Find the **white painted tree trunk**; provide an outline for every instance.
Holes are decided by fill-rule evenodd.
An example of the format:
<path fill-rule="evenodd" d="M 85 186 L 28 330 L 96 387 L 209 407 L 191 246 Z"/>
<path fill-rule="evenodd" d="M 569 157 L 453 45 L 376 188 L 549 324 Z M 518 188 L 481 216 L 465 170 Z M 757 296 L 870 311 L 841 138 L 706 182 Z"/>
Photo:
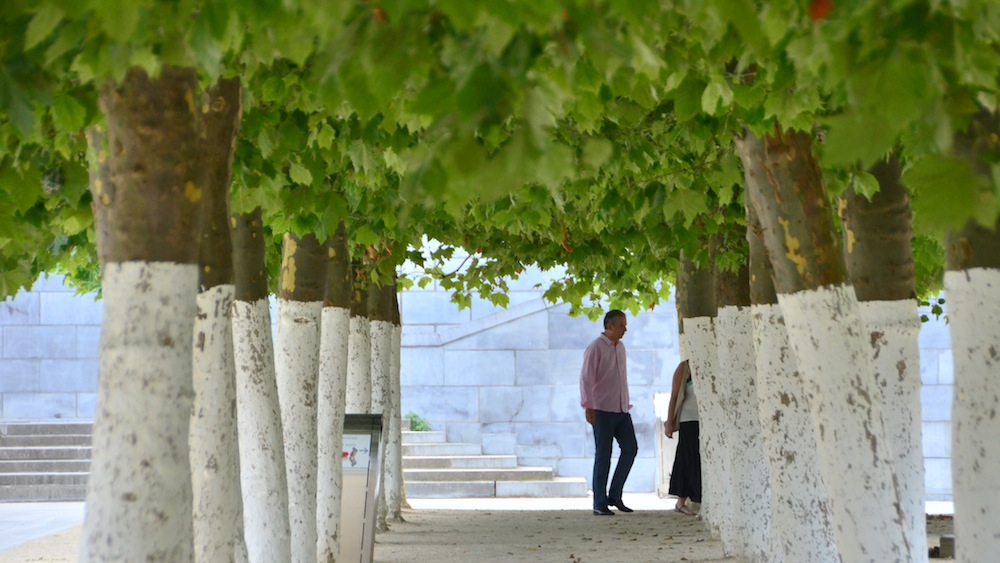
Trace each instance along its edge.
<path fill-rule="evenodd" d="M 317 383 L 319 364 L 321 301 L 307 302 L 279 299 L 275 369 L 281 414 L 289 503 L 289 514 L 291 534 L 291 562 L 296 563 L 311 563 L 316 561 L 317 553 L 316 509 L 317 487 Z"/>
<path fill-rule="evenodd" d="M 891 472 L 892 457 L 888 447 L 882 420 L 881 395 L 876 384 L 869 343 L 864 340 L 861 318 L 853 286 L 828 286 L 778 297 L 801 373 L 815 432 L 822 473 L 828 492 L 832 526 L 841 558 L 845 561 L 861 562 L 909 561 L 914 559 L 902 530 L 899 500 Z"/>
<path fill-rule="evenodd" d="M 266 298 L 253 302 L 235 301 L 233 307 L 233 332 L 234 354 L 237 377 L 237 415 L 244 530 L 248 559 L 252 563 L 268 563 L 290 560 L 290 533 L 288 511 L 288 498 L 281 419 L 275 374 L 269 303 Z"/>
<path fill-rule="evenodd" d="M 781 532 L 771 523 L 771 497 L 770 468 L 763 449 L 757 392 L 755 383 L 756 367 L 752 331 L 751 307 L 726 306 L 719 308 L 716 323 L 716 331 L 720 378 L 728 380 L 732 407 L 728 424 L 732 432 L 731 453 L 733 464 L 732 469 L 735 503 L 739 531 L 744 537 L 746 556 L 753 561 L 774 561 L 772 535 Z"/>
<path fill-rule="evenodd" d="M 791 352 L 783 317 L 779 305 L 752 306 L 760 423 L 763 448 L 769 459 L 772 488 L 772 527 L 782 530 L 778 537 L 782 547 L 773 560 L 789 562 L 834 563 L 840 562 L 832 532 L 825 485 L 821 476 L 814 432 L 795 357 Z"/>
<path fill-rule="evenodd" d="M 368 318 L 359 316 L 352 316 L 350 320 L 350 328 L 348 350 L 348 366 L 346 400 L 346 413 L 363 414 L 370 413 L 372 391 L 370 365 L 371 344 L 370 335 L 370 322 Z"/>
<path fill-rule="evenodd" d="M 387 475 L 382 487 L 385 491 L 388 507 L 388 516 L 390 520 L 402 521 L 403 489 L 402 443 L 401 384 L 401 339 L 402 329 L 400 325 L 393 324 L 391 337 L 390 360 L 390 397 L 393 415 L 388 421 L 388 435 L 386 441 Z"/>
<path fill-rule="evenodd" d="M 869 337 L 876 377 L 882 392 L 884 426 L 892 456 L 892 469 L 895 476 L 903 514 L 903 529 L 915 560 L 925 560 L 928 552 L 926 527 L 924 472 L 922 447 L 919 350 L 918 338 L 921 325 L 915 300 L 862 302 L 858 304 Z"/>
<path fill-rule="evenodd" d="M 944 280 L 948 303 L 954 361 L 955 382 L 952 415 L 952 472 L 955 515 L 956 557 L 959 562 L 995 561 L 1000 552 L 1000 428 L 1000 382 L 998 364 L 1000 360 L 1000 298 L 1000 270 L 989 268 L 973 268 L 966 270 L 946 272 Z"/>
<path fill-rule="evenodd" d="M 696 393 L 698 398 L 703 491 L 702 517 L 714 532 L 721 536 L 726 555 L 734 555 L 737 551 L 733 532 L 731 460 L 724 421 L 729 415 L 723 410 L 722 382 L 718 379 L 717 368 L 718 360 L 714 321 L 713 317 L 698 317 L 684 320 L 684 334 Z"/>
<path fill-rule="evenodd" d="M 339 551 L 341 509 L 343 482 L 343 464 L 342 460 L 348 350 L 350 315 L 349 309 L 338 307 L 324 307 L 322 311 L 318 391 L 319 400 L 317 414 L 318 441 L 317 516 L 317 560 L 321 563 L 335 563 Z"/>
<path fill-rule="evenodd" d="M 192 342 L 198 278 L 197 265 L 139 261 L 105 264 L 103 278 L 104 310 L 101 339 L 98 401 L 93 432 L 93 455 L 88 488 L 80 561 L 89 562 L 135 561 L 152 562 L 191 561 L 193 554 L 192 503 L 188 435 L 194 391 L 192 385 Z"/>
<path fill-rule="evenodd" d="M 370 323 L 370 367 L 372 391 L 371 410 L 372 414 L 382 414 L 383 434 L 388 433 L 391 419 L 393 415 L 391 401 L 391 380 L 390 376 L 391 366 L 392 322 L 373 319 Z M 385 491 L 385 486 L 388 481 L 389 458 L 383 451 L 382 462 L 381 492 L 377 499 L 377 526 L 380 531 L 387 531 L 388 506 Z"/>
<path fill-rule="evenodd" d="M 239 459 L 237 439 L 235 372 L 231 320 L 231 310 L 234 297 L 234 285 L 219 285 L 197 295 L 198 312 L 194 326 L 193 381 L 195 395 L 190 427 L 190 457 L 193 495 L 194 560 L 198 562 L 232 562 L 243 549 L 242 534 L 241 494 L 239 484 Z"/>

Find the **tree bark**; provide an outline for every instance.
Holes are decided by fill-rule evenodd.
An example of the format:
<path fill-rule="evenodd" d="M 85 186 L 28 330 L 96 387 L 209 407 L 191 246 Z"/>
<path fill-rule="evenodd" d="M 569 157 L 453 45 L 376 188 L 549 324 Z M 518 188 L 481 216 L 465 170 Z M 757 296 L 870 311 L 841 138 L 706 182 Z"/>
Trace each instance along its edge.
<path fill-rule="evenodd" d="M 745 169 L 749 199 L 760 218 L 765 246 L 775 272 L 774 281 L 791 342 L 801 370 L 816 435 L 824 479 L 829 491 L 833 527 L 842 559 L 852 561 L 911 560 L 914 556 L 902 530 L 899 497 L 891 473 L 892 453 L 886 445 L 880 394 L 876 386 L 869 345 L 863 338 L 862 321 L 853 289 L 847 282 L 845 262 L 833 226 L 833 219 L 809 133 L 779 130 L 759 140 L 750 132 L 737 141 Z"/>
<path fill-rule="evenodd" d="M 346 405 L 347 413 L 365 414 L 370 413 L 372 390 L 370 365 L 371 351 L 370 321 L 368 317 L 367 306 L 369 287 L 361 264 L 354 264 L 355 277 L 351 305 L 350 331 L 348 345 L 348 363 Z"/>
<path fill-rule="evenodd" d="M 319 368 L 320 324 L 324 300 L 327 251 L 314 235 L 297 236 L 287 232 L 283 237 L 282 262 L 279 276 L 277 342 L 275 369 L 281 415 L 289 499 L 289 513 L 291 533 L 291 561 L 295 563 L 313 563 L 317 556 L 317 439 L 317 381 Z"/>
<path fill-rule="evenodd" d="M 187 561 L 193 556 L 192 501 L 188 439 L 192 402 L 192 338 L 196 309 L 198 241 L 201 191 L 196 165 L 202 127 L 192 103 L 197 87 L 195 70 L 166 67 L 155 80 L 139 69 L 129 69 L 122 82 L 103 88 L 99 100 L 107 125 L 106 137 L 95 131 L 91 136 L 98 164 L 90 179 L 105 299 L 100 356 L 100 377 L 93 435 L 93 454 L 80 559 L 84 561 Z"/>
<path fill-rule="evenodd" d="M 781 530 L 777 537 L 781 546 L 772 553 L 772 560 L 785 562 L 810 561 L 821 563 L 839 561 L 830 522 L 826 491 L 820 471 L 817 449 L 808 406 L 795 358 L 791 352 L 788 337 L 772 280 L 772 273 L 761 236 L 760 225 L 752 206 L 747 206 L 747 235 L 750 251 L 750 290 L 757 378 L 758 411 L 763 447 L 770 467 L 772 527 Z"/>
<path fill-rule="evenodd" d="M 237 439 L 235 369 L 233 355 L 231 312 L 235 289 L 234 285 L 228 203 L 234 145 L 239 128 L 241 111 L 241 89 L 239 81 L 221 79 L 206 95 L 207 101 L 202 108 L 205 127 L 205 142 L 201 162 L 206 179 L 204 183 L 204 222 L 200 240 L 200 292 L 197 299 L 198 313 L 195 324 L 193 385 L 195 393 L 190 432 L 191 475 L 194 498 L 194 557 L 197 562 L 246 560 L 239 483 L 239 457 Z"/>
<path fill-rule="evenodd" d="M 390 380 L 392 329 L 387 292 L 393 290 L 391 285 L 374 285 L 369 292 L 367 310 L 370 323 L 370 369 L 372 389 L 371 413 L 383 415 L 383 429 L 388 434 L 391 419 L 393 415 L 391 401 L 391 384 Z M 378 500 L 377 525 L 379 530 L 385 531 L 389 529 L 387 521 L 388 509 L 386 485 L 389 481 L 388 477 L 390 460 L 386 454 L 382 456 L 382 488 Z"/>
<path fill-rule="evenodd" d="M 241 472 L 240 476 L 244 513 L 244 527 L 248 558 L 251 563 L 267 563 L 290 560 L 291 556 L 288 497 L 282 428 L 275 371 L 265 259 L 265 243 L 260 208 L 251 213 L 232 217 L 234 256 L 235 300 L 232 319 L 234 355 L 237 374 L 237 422 Z"/>
<path fill-rule="evenodd" d="M 346 385 L 352 280 L 345 227 L 342 221 L 335 235 L 327 242 L 326 291 L 322 314 L 318 389 L 319 399 L 317 410 L 318 444 L 317 517 L 317 560 L 322 563 L 334 563 L 339 552 L 339 544 L 343 479 L 342 445 L 346 399 Z"/>
<path fill-rule="evenodd" d="M 392 329 L 390 353 L 390 386 L 393 417 L 389 421 L 386 454 L 390 461 L 389 466 L 392 470 L 388 475 L 387 481 L 384 485 L 386 492 L 390 520 L 403 521 L 402 508 L 406 505 L 403 475 L 402 450 L 401 380 L 401 337 L 402 331 L 398 295 L 398 286 L 395 279 L 388 297 Z"/>
<path fill-rule="evenodd" d="M 860 309 L 871 349 L 876 378 L 883 405 L 883 416 L 888 442 L 893 458 L 892 469 L 901 499 L 904 532 L 914 554 L 927 553 L 927 548 L 922 446 L 919 353 L 918 339 L 920 326 L 915 296 L 915 274 L 912 247 L 912 218 L 907 190 L 900 182 L 901 168 L 894 155 L 873 166 L 871 172 L 879 181 L 880 191 L 869 201 L 850 188 L 841 199 L 845 254 L 850 279 L 858 296 Z"/>

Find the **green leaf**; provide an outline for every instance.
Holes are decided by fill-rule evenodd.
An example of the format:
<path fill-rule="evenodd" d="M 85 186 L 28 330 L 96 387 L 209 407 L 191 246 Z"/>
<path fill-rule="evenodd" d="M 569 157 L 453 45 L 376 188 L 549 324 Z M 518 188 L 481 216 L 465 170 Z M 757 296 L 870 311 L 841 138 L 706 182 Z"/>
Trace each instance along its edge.
<path fill-rule="evenodd" d="M 868 172 L 861 171 L 854 174 L 854 175 L 852 184 L 856 192 L 862 195 L 870 201 L 873 196 L 879 191 L 880 187 L 876 178 Z"/>
<path fill-rule="evenodd" d="M 669 222 L 678 214 L 683 214 L 685 226 L 690 226 L 694 219 L 699 215 L 704 214 L 709 212 L 704 193 L 699 190 L 678 188 L 673 190 L 666 195 L 663 206 L 663 216 Z"/>
<path fill-rule="evenodd" d="M 611 142 L 605 139 L 599 138 L 594 138 L 587 141 L 583 149 L 582 160 L 588 167 L 594 170 L 599 170 L 611 156 L 613 153 L 613 146 Z"/>
<path fill-rule="evenodd" d="M 31 49 L 42 41 L 48 38 L 62 20 L 64 16 L 64 12 L 61 9 L 47 2 L 42 4 L 29 24 L 25 33 L 25 43 L 24 48 L 26 51 Z"/>
<path fill-rule="evenodd" d="M 941 156 L 929 156 L 912 165 L 903 173 L 902 181 L 914 194 L 912 201 L 915 225 L 932 233 L 938 233 L 960 229 L 972 218 L 982 223 L 991 225 L 996 215 L 996 208 L 990 188 L 985 179 L 974 174 L 967 161 Z"/>
<path fill-rule="evenodd" d="M 355 169 L 367 173 L 375 171 L 377 165 L 370 148 L 362 141 L 357 140 L 350 143 L 347 153 Z"/>
<path fill-rule="evenodd" d="M 835 167 L 852 165 L 859 161 L 866 167 L 881 158 L 893 148 L 897 137 L 892 126 L 882 115 L 866 115 L 852 113 L 845 115 L 830 117 L 826 122 L 829 128 L 823 147 L 823 159 L 826 164 Z"/>
<path fill-rule="evenodd" d="M 329 149 L 332 145 L 334 139 L 336 135 L 334 129 L 327 124 L 325 122 L 320 128 L 316 138 L 317 146 L 322 149 Z"/>
<path fill-rule="evenodd" d="M 289 172 L 291 178 L 296 184 L 309 185 L 312 183 L 313 177 L 307 168 L 298 162 L 291 163 Z"/>
<path fill-rule="evenodd" d="M 68 94 L 60 94 L 56 98 L 52 108 L 54 122 L 57 128 L 63 131 L 72 133 L 80 130 L 84 125 L 86 117 L 86 109 L 75 98 Z"/>

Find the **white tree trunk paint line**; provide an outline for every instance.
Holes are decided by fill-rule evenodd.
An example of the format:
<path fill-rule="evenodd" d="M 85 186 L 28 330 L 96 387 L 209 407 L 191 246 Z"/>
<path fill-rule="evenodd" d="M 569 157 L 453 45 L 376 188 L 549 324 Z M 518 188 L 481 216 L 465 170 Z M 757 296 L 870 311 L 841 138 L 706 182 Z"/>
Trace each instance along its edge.
<path fill-rule="evenodd" d="M 718 361 L 714 321 L 713 317 L 698 317 L 684 320 L 684 328 L 695 390 L 698 398 L 703 491 L 702 517 L 714 532 L 721 537 L 725 553 L 733 556 L 737 551 L 733 529 L 733 508 L 730 466 L 731 462 L 724 422 L 729 415 L 723 409 L 723 387 L 717 373 Z"/>
<path fill-rule="evenodd" d="M 282 424 L 289 503 L 289 515 L 291 534 L 291 562 L 296 563 L 311 563 L 317 560 L 317 515 L 316 517 L 318 440 L 317 433 L 317 414 L 320 335 L 320 321 L 323 305 L 322 301 L 306 302 L 279 299 L 275 369 Z"/>
<path fill-rule="evenodd" d="M 389 429 L 389 421 L 392 417 L 390 372 L 391 368 L 392 325 L 390 321 L 374 320 L 370 322 L 370 367 L 372 391 L 371 410 L 372 414 L 382 414 L 383 433 L 387 433 Z M 383 485 L 377 499 L 377 526 L 380 531 L 387 531 L 388 506 L 386 497 L 384 484 L 388 482 L 387 474 L 388 462 L 388 456 L 383 452 L 381 481 Z"/>
<path fill-rule="evenodd" d="M 839 561 L 829 517 L 826 489 L 821 476 L 814 432 L 795 357 L 791 352 L 780 306 L 770 305 L 753 305 L 752 310 L 756 359 L 757 387 L 762 444 L 770 464 L 772 500 L 772 527 L 782 531 L 774 536 L 780 541 L 780 550 L 775 551 L 773 560 L 789 562 L 835 563 Z"/>
<path fill-rule="evenodd" d="M 840 555 L 844 561 L 859 562 L 909 561 L 914 559 L 901 526 L 902 515 L 891 471 L 892 458 L 882 422 L 881 394 L 876 383 L 871 358 L 871 348 L 865 337 L 859 309 L 853 286 L 823 287 L 778 297 L 785 319 L 790 342 L 796 355 L 813 422 L 822 472 L 829 496 L 832 526 Z"/>
<path fill-rule="evenodd" d="M 779 534 L 779 530 L 772 526 L 771 515 L 770 467 L 763 449 L 756 384 L 756 363 L 753 343 L 751 307 L 726 306 L 719 309 L 716 321 L 716 332 L 720 378 L 728 379 L 732 407 L 729 425 L 733 437 L 730 448 L 733 463 L 732 472 L 736 503 L 734 508 L 748 558 L 753 561 L 773 561 L 772 534 Z"/>
<path fill-rule="evenodd" d="M 393 324 L 391 337 L 390 360 L 390 397 L 393 415 L 388 419 L 388 434 L 385 441 L 386 447 L 386 477 L 383 484 L 389 511 L 388 517 L 392 520 L 402 521 L 403 489 L 402 446 L 401 381 L 401 338 L 402 330 L 401 326 Z"/>
<path fill-rule="evenodd" d="M 919 350 L 918 338 L 921 324 L 915 300 L 859 302 L 861 315 L 869 336 L 876 377 L 882 392 L 884 426 L 893 460 L 892 469 L 895 476 L 904 519 L 903 529 L 911 548 L 911 553 L 918 557 L 928 552 L 926 529 L 924 472 L 922 445 Z"/>
<path fill-rule="evenodd" d="M 275 374 L 269 303 L 266 298 L 254 302 L 234 301 L 232 316 L 234 355 L 237 377 L 237 416 L 244 531 L 248 560 L 252 563 L 268 563 L 290 560 L 290 533 L 288 513 L 288 497 L 281 418 Z"/>
<path fill-rule="evenodd" d="M 169 263 L 129 262 L 105 264 L 103 277 L 104 303 L 99 366 L 98 401 L 93 431 L 93 452 L 80 557 L 81 562 L 143 561 L 190 561 L 193 556 L 192 505 L 188 436 L 194 391 L 192 385 L 192 341 L 198 278 L 197 266 Z"/>
<path fill-rule="evenodd" d="M 954 361 L 955 381 L 952 414 L 952 460 L 956 547 L 957 560 L 967 562 L 994 561 L 1000 551 L 1000 412 L 1000 335 L 998 331 L 1000 324 L 1000 269 L 975 268 L 967 270 L 946 272 L 944 280 L 948 303 Z"/>
<path fill-rule="evenodd" d="M 193 498 L 194 558 L 195 562 L 233 561 L 242 542 L 239 531 L 242 527 L 239 479 L 239 458 L 237 440 L 235 373 L 231 321 L 231 311 L 234 295 L 234 285 L 220 285 L 198 294 L 193 346 L 193 385 L 195 393 L 189 436 Z"/>
<path fill-rule="evenodd" d="M 363 414 L 370 413 L 372 388 L 371 383 L 370 360 L 371 347 L 370 332 L 370 320 L 365 317 L 355 316 L 350 318 L 350 329 L 348 345 L 348 367 L 346 401 L 346 413 Z"/>
<path fill-rule="evenodd" d="M 321 316 L 321 335 L 319 365 L 317 424 L 318 438 L 317 487 L 317 560 L 321 563 L 334 563 L 339 552 L 339 540 L 343 483 L 343 435 L 346 400 L 346 387 L 350 309 L 337 307 L 324 307 Z"/>

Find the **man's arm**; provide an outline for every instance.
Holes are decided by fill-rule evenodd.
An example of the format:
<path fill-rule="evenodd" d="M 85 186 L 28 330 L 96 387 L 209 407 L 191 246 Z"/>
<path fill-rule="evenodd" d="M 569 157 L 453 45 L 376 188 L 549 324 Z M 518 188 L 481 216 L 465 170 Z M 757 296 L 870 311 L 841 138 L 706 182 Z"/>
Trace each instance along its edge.
<path fill-rule="evenodd" d="M 596 361 L 595 352 L 592 345 L 586 348 L 584 352 L 583 363 L 581 369 L 580 380 L 581 405 L 585 410 L 585 417 L 588 423 L 593 424 L 595 419 L 593 397 L 593 392 L 596 369 Z"/>

